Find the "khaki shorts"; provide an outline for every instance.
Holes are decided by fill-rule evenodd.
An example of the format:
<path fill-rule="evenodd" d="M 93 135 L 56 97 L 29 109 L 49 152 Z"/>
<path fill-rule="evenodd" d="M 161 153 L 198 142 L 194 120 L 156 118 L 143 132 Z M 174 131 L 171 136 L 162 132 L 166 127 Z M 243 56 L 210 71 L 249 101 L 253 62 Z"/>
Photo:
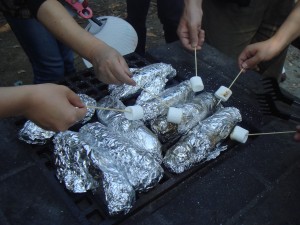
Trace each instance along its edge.
<path fill-rule="evenodd" d="M 235 3 L 230 3 L 223 0 L 203 0 L 203 28 L 205 31 L 205 39 L 207 43 L 229 56 L 237 60 L 238 56 L 245 47 L 250 44 L 268 39 L 274 34 L 290 13 L 294 5 L 294 0 L 251 0 L 249 6 L 245 7 L 240 7 Z M 286 48 L 282 53 L 268 62 L 261 63 L 259 66 L 261 74 L 265 76 L 279 78 L 282 70 L 287 50 Z"/>

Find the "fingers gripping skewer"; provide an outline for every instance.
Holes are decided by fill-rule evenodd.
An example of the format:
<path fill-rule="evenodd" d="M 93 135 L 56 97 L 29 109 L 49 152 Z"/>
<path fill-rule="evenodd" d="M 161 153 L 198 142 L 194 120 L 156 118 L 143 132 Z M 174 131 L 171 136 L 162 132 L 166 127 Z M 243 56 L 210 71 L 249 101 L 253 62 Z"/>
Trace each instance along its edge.
<path fill-rule="evenodd" d="M 108 110 L 113 111 L 124 112 L 126 119 L 131 120 L 138 120 L 143 118 L 143 108 L 141 106 L 137 105 L 133 106 L 129 106 L 124 109 L 125 110 L 120 109 L 110 108 L 101 107 L 91 106 L 86 106 L 87 108 L 91 108 L 103 110 Z"/>
<path fill-rule="evenodd" d="M 229 88 L 225 87 L 226 86 L 222 86 L 215 92 L 215 96 L 220 99 L 219 100 L 217 104 L 218 105 L 219 105 L 221 101 L 227 101 L 232 94 L 232 91 L 230 89 L 238 78 L 242 73 L 246 69 L 242 68 L 238 74 L 230 85 Z"/>

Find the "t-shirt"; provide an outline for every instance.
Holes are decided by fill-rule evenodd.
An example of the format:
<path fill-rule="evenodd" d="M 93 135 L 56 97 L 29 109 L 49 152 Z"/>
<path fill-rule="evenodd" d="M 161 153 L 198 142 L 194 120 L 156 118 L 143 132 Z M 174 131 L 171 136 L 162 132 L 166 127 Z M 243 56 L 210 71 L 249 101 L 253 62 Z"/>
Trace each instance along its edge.
<path fill-rule="evenodd" d="M 16 18 L 25 19 L 29 18 L 36 17 L 38 9 L 45 0 L 0 0 L 0 11 L 5 15 L 11 16 Z"/>

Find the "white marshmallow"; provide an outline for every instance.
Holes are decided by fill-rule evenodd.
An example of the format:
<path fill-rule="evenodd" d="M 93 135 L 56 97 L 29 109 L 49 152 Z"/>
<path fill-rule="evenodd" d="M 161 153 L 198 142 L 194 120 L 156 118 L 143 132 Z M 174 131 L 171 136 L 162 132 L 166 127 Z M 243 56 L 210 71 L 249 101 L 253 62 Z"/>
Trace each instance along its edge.
<path fill-rule="evenodd" d="M 204 85 L 202 81 L 201 77 L 197 76 L 194 76 L 190 78 L 190 81 L 192 89 L 194 92 L 198 92 L 203 90 L 204 89 Z"/>
<path fill-rule="evenodd" d="M 172 123 L 179 124 L 181 122 L 183 113 L 182 109 L 177 108 L 173 107 L 169 107 L 168 113 L 167 116 L 167 121 Z"/>
<path fill-rule="evenodd" d="M 143 108 L 142 107 L 138 105 L 133 105 L 135 106 L 129 106 L 125 108 L 125 110 L 124 114 L 126 118 L 126 119 L 131 120 L 137 120 L 142 119 L 144 115 L 143 110 Z"/>
<path fill-rule="evenodd" d="M 227 101 L 232 94 L 232 91 L 228 88 L 224 86 L 220 86 L 220 88 L 215 92 L 215 96 L 219 99 L 224 102 Z"/>
<path fill-rule="evenodd" d="M 237 141 L 241 143 L 245 143 L 247 141 L 249 133 L 249 131 L 239 126 L 235 126 L 233 130 L 230 135 L 230 139 L 233 140 Z"/>

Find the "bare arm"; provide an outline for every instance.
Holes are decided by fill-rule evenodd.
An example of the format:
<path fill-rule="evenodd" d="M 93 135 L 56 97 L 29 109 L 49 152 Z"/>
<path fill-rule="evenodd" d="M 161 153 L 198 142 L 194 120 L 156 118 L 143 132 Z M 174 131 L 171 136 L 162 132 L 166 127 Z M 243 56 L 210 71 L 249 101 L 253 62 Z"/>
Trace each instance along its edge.
<path fill-rule="evenodd" d="M 85 116 L 86 112 L 86 108 L 78 96 L 68 88 L 64 86 L 52 84 L 42 84 L 38 85 L 26 85 L 18 87 L 0 87 L 0 118 L 12 116 L 25 116 L 26 118 L 31 120 L 41 127 L 45 129 L 56 131 L 63 131 L 67 129 Z"/>
<path fill-rule="evenodd" d="M 40 7 L 37 14 L 38 20 L 45 25 L 48 30 L 55 35 L 55 37 L 69 46 L 80 55 L 92 63 L 97 77 L 100 80 L 106 83 L 112 83 L 119 84 L 124 83 L 133 85 L 136 83 L 130 78 L 131 74 L 124 58 L 114 49 L 95 37 L 78 25 L 74 19 L 69 14 L 63 6 L 56 0 L 46 0 Z"/>
<path fill-rule="evenodd" d="M 263 61 L 267 61 L 271 59 L 277 55 L 283 50 L 296 38 L 300 36 L 300 2 L 298 2 L 292 12 L 281 26 L 274 36 L 269 39 L 265 41 L 252 44 L 247 46 L 242 52 L 239 57 L 239 62 L 240 68 L 249 68 L 247 69 L 255 68 L 259 63 Z"/>

